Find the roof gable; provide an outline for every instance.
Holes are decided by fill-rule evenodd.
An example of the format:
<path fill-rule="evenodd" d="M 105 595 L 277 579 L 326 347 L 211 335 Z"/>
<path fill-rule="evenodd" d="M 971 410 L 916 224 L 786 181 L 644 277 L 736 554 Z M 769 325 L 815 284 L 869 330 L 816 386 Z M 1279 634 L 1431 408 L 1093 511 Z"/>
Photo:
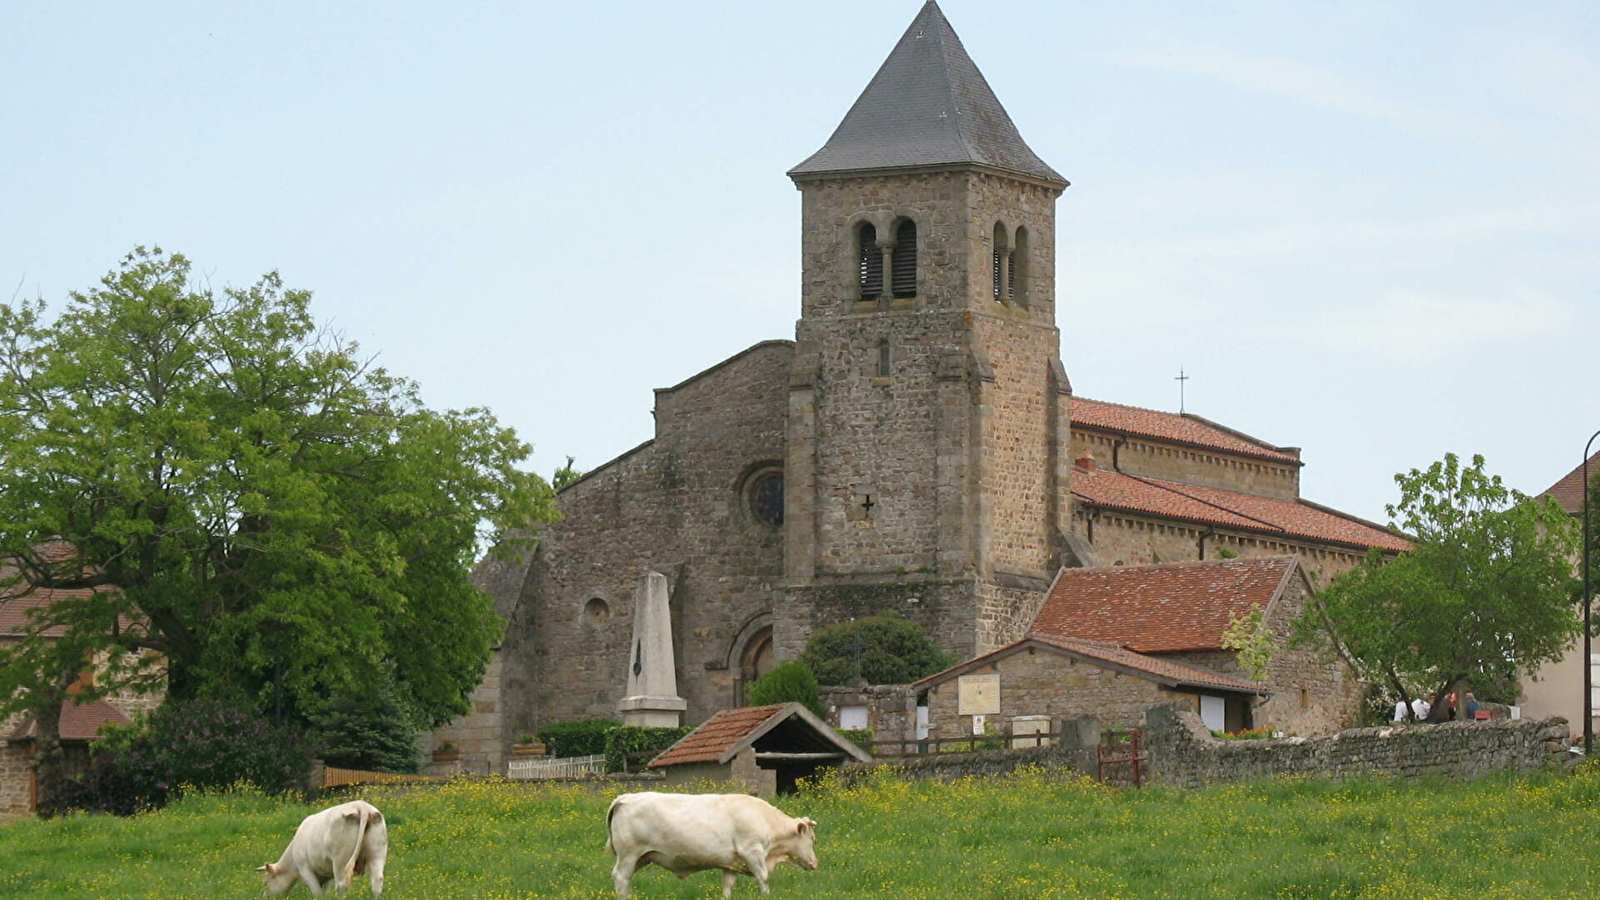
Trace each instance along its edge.
<path fill-rule="evenodd" d="M 1296 556 L 1061 570 L 1032 625 L 1033 633 L 1111 643 L 1142 653 L 1221 649 L 1221 639 L 1234 618 L 1248 614 L 1254 606 L 1268 611 L 1294 578 L 1306 578 Z"/>
<path fill-rule="evenodd" d="M 1580 515 L 1583 503 L 1583 463 L 1576 467 L 1543 492 L 1543 496 L 1553 497 L 1564 510 L 1573 515 Z M 1600 471 L 1600 451 L 1587 459 L 1590 476 Z"/>
<path fill-rule="evenodd" d="M 788 703 L 755 707 L 721 710 L 649 762 L 646 767 L 656 768 L 693 763 L 726 763 L 739 753 L 773 730 L 787 723 L 795 723 L 811 732 L 814 739 L 835 747 L 844 755 L 865 762 L 872 758 L 800 704 Z"/>
<path fill-rule="evenodd" d="M 789 172 L 793 176 L 880 169 L 975 164 L 1033 177 L 1064 187 L 1067 182 L 1029 148 L 936 3 L 928 0 L 825 145 Z"/>
<path fill-rule="evenodd" d="M 87 741 L 96 739 L 99 727 L 104 723 L 129 724 L 131 719 L 102 699 L 80 705 L 69 700 L 63 702 L 59 727 L 59 739 L 67 741 Z M 36 720 L 31 716 L 7 738 L 14 741 L 31 741 L 37 737 Z"/>

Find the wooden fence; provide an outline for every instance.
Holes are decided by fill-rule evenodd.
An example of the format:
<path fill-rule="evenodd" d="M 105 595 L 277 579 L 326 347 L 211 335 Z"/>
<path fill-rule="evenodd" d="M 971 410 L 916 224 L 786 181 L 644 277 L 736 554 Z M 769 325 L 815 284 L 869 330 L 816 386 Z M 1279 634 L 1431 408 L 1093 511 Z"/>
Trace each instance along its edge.
<path fill-rule="evenodd" d="M 433 776 L 401 774 L 325 767 L 323 771 L 322 787 L 334 787 L 365 784 L 415 783 L 436 783 L 444 780 Z"/>
<path fill-rule="evenodd" d="M 1009 722 L 1000 730 L 994 734 L 940 738 L 875 740 L 856 742 L 859 747 L 877 759 L 890 759 L 932 754 L 965 753 L 1004 749 L 1021 749 L 1054 746 L 1064 734 L 1052 726 L 1050 730 L 1013 734 Z"/>
<path fill-rule="evenodd" d="M 508 762 L 507 778 L 515 780 L 533 780 L 576 777 L 605 774 L 605 758 L 603 754 L 584 756 L 546 759 L 542 758 L 514 758 Z"/>

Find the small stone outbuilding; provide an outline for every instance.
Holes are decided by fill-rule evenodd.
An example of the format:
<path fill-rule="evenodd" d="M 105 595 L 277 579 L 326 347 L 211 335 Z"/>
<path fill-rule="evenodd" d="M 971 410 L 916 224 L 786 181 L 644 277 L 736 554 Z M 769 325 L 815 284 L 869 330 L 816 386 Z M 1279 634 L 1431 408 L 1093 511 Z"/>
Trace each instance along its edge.
<path fill-rule="evenodd" d="M 872 758 L 799 703 L 722 710 L 649 762 L 647 768 L 665 775 L 668 786 L 706 780 L 736 782 L 744 789 L 765 797 L 793 792 L 798 779 L 851 759 L 866 763 Z"/>
<path fill-rule="evenodd" d="M 1021 721 L 1040 722 L 1087 715 L 1114 727 L 1139 727 L 1149 707 L 1177 700 L 1196 712 L 1216 710 L 1217 726 L 1237 730 L 1252 726 L 1252 710 L 1257 700 L 1269 692 L 1257 683 L 1134 652 L 1110 643 L 1034 633 L 1023 639 L 914 683 L 913 689 L 926 692 L 930 737 L 949 738 L 1011 730 L 1022 734 Z"/>

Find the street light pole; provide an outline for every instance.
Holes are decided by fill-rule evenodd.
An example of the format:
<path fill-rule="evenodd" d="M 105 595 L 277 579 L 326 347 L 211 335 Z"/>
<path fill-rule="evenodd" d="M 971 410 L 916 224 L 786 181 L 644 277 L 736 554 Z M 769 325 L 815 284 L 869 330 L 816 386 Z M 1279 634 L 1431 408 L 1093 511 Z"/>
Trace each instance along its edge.
<path fill-rule="evenodd" d="M 1593 722 L 1591 626 L 1590 555 L 1590 527 L 1589 502 L 1590 488 L 1588 474 L 1588 465 L 1591 447 L 1600 434 L 1598 430 L 1586 443 L 1581 466 L 1582 478 L 1580 487 L 1582 492 L 1582 578 L 1581 587 L 1584 607 L 1583 622 L 1583 683 L 1584 751 L 1587 759 L 1593 753 Z"/>

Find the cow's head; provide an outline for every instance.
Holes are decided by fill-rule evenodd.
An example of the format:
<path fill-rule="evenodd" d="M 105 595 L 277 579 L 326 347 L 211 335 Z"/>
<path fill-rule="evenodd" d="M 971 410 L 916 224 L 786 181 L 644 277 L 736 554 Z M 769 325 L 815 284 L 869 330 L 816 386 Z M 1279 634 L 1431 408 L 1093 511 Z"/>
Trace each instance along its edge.
<path fill-rule="evenodd" d="M 255 871 L 262 872 L 264 892 L 265 896 L 280 896 L 293 887 L 297 879 L 295 871 L 289 867 L 270 863 L 256 867 Z"/>
<path fill-rule="evenodd" d="M 804 870 L 813 871 L 819 866 L 814 849 L 814 843 L 817 823 L 811 818 L 795 818 L 795 833 L 785 842 L 789 860 Z"/>

